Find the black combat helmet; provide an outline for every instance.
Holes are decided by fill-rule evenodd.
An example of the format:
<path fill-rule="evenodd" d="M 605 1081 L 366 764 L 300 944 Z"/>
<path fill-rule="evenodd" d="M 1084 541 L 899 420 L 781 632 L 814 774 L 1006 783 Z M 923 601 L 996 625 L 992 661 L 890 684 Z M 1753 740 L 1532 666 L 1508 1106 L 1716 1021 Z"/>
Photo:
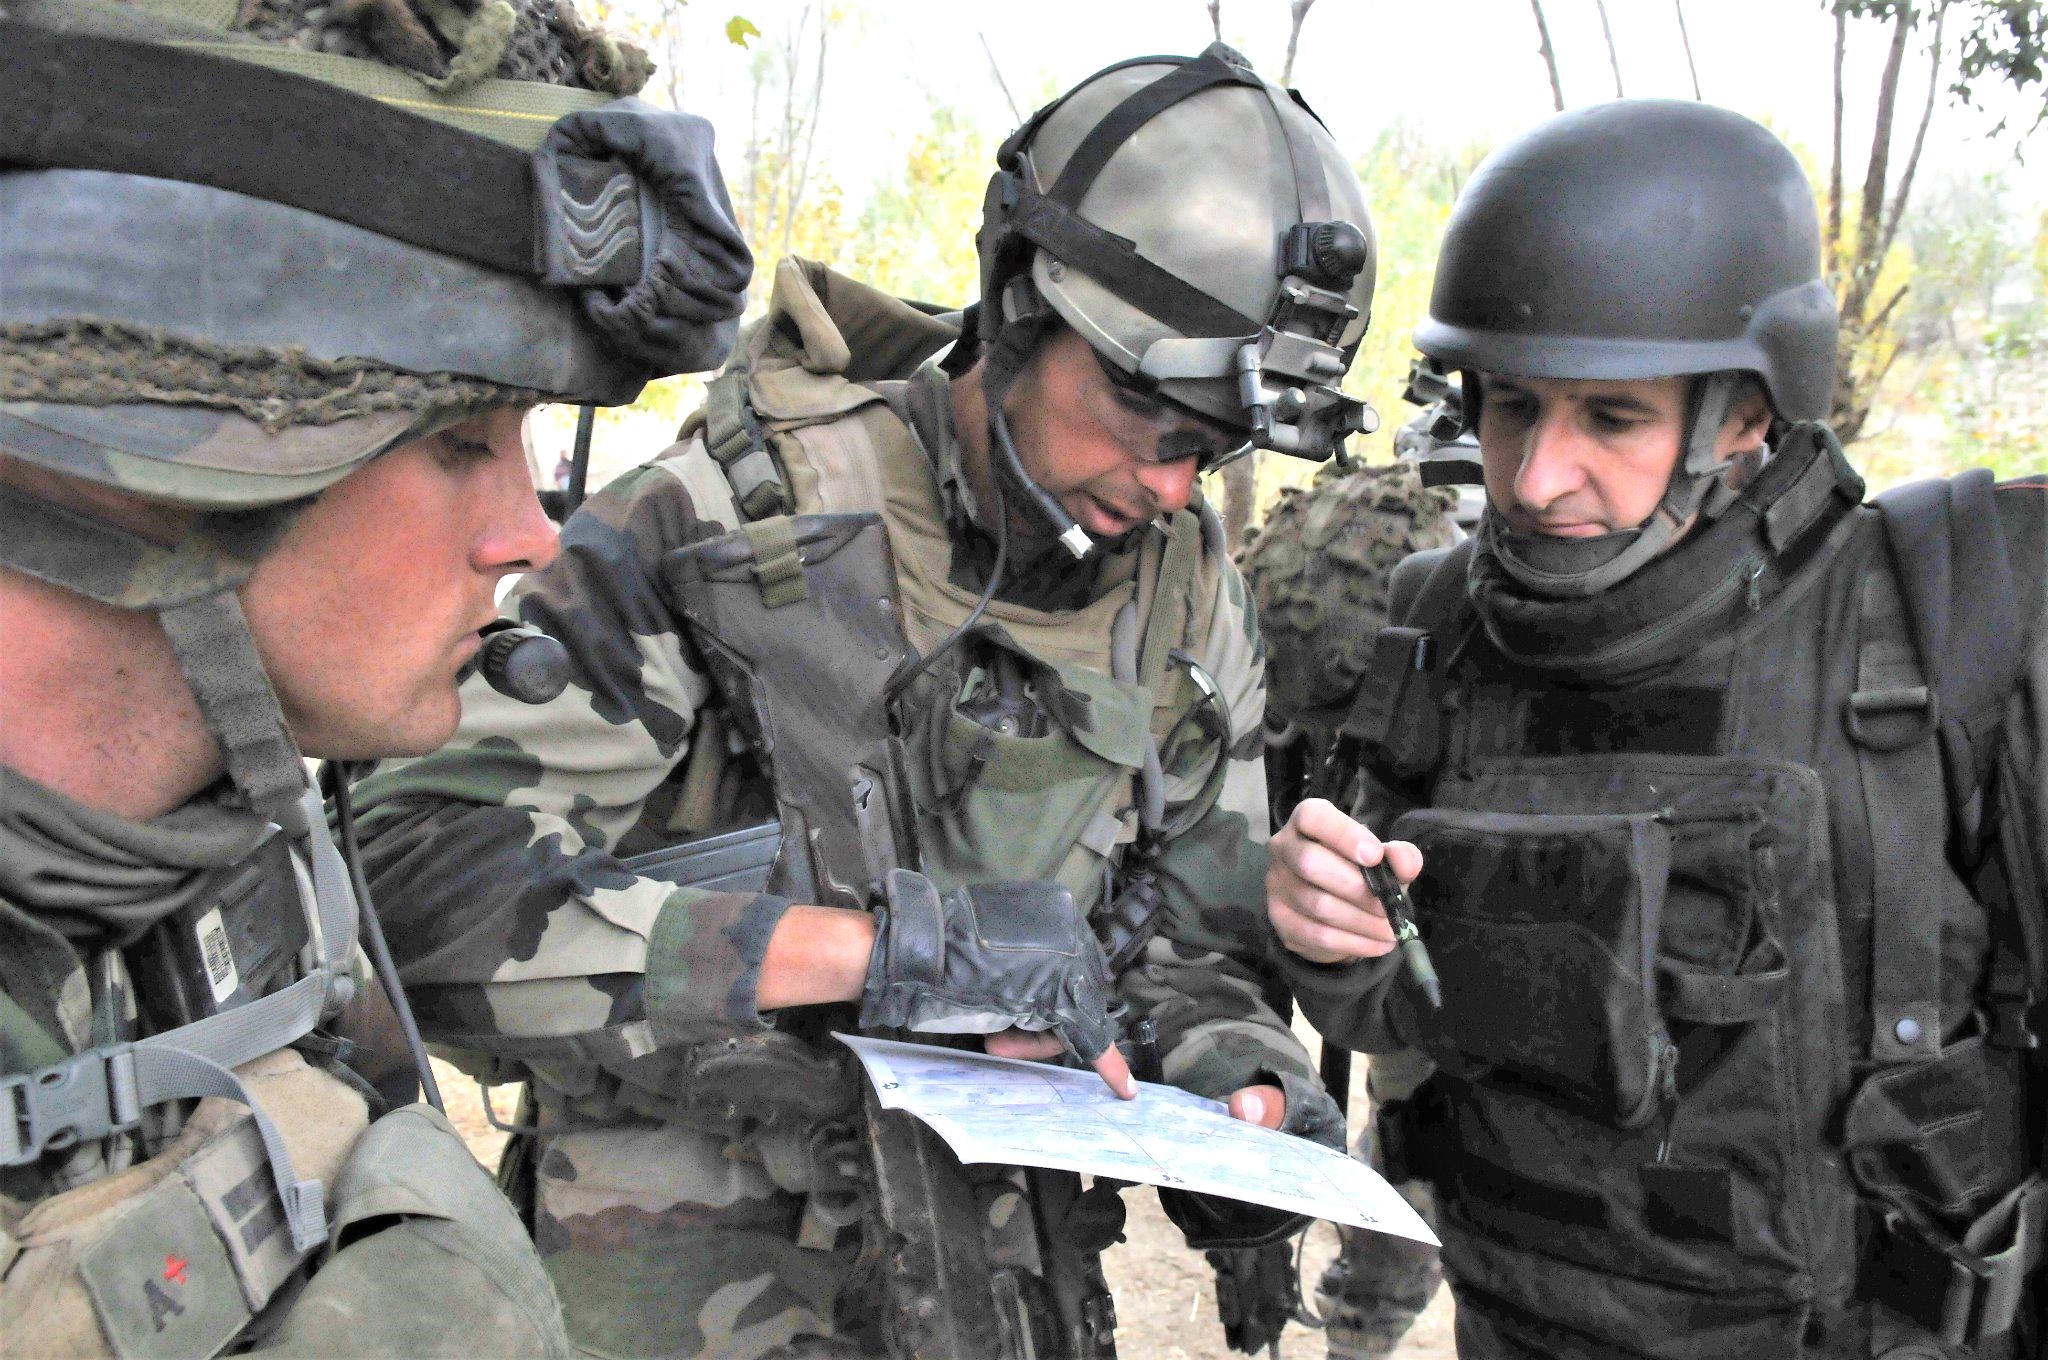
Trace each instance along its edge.
<path fill-rule="evenodd" d="M 1636 379 L 1678 375 L 1755 375 L 1780 420 L 1793 423 L 1826 419 L 1835 380 L 1837 310 L 1821 270 L 1820 235 L 1812 189 L 1796 158 L 1770 131 L 1737 113 L 1698 102 L 1625 99 L 1559 115 L 1494 154 L 1473 174 L 1453 209 L 1440 254 L 1428 316 L 1416 331 L 1416 346 L 1447 368 L 1559 379 Z M 1737 387 L 1727 377 L 1695 384 L 1683 459 L 1657 512 L 1639 529 L 1571 548 L 1571 560 L 1538 561 L 1553 544 L 1508 545 L 1502 564 L 1545 593 L 1586 594 L 1611 586 L 1657 554 L 1697 512 L 1711 518 L 1727 505 L 1714 439 Z"/>

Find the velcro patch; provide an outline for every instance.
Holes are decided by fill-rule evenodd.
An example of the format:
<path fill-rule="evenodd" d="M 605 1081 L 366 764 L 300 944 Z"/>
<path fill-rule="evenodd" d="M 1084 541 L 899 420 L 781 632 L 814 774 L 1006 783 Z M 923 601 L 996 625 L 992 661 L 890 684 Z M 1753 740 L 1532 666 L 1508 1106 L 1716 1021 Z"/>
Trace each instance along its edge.
<path fill-rule="evenodd" d="M 225 1245 L 251 1311 L 261 1311 L 281 1284 L 296 1271 L 302 1258 L 293 1247 L 268 1159 L 253 1119 L 244 1118 L 200 1149 L 182 1168 Z"/>
<path fill-rule="evenodd" d="M 101 1325 L 115 1353 L 125 1360 L 143 1357 L 206 1357 L 219 1353 L 252 1317 L 235 1271 L 201 1201 L 184 1179 L 172 1176 L 135 1202 L 118 1224 L 82 1256 L 78 1269 Z"/>

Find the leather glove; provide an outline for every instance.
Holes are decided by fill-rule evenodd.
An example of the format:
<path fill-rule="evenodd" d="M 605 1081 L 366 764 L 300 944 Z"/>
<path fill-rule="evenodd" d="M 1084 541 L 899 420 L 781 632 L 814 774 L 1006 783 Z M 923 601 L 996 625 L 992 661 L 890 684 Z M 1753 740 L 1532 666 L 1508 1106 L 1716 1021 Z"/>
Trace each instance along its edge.
<path fill-rule="evenodd" d="M 867 973 L 859 1020 L 864 1029 L 892 1027 L 927 1033 L 994 1033 L 1013 1027 L 1029 1031 L 1054 1031 L 1081 1060 L 1092 1062 L 1112 1045 L 1115 1030 L 1107 1014 L 1111 979 L 1101 948 L 1066 887 L 1045 880 L 973 884 L 942 895 L 925 875 L 897 868 L 886 876 L 887 903 L 879 911 L 877 936 Z"/>

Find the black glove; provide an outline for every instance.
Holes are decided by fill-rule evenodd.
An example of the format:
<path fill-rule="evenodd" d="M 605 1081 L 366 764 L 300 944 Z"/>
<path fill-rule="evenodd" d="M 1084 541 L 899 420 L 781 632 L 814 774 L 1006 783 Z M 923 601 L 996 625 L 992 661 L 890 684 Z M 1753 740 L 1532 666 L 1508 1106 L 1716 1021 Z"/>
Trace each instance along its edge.
<path fill-rule="evenodd" d="M 993 1033 L 1013 1027 L 1029 1031 L 1054 1031 L 1082 1060 L 1092 1062 L 1111 1046 L 1115 1032 L 1107 1014 L 1111 980 L 1101 948 L 1066 887 L 1047 881 L 986 882 L 941 894 L 924 874 L 898 869 L 887 875 L 887 904 L 879 910 L 877 938 L 868 968 L 859 1020 L 863 1029 L 897 1028 L 929 1033 Z"/>

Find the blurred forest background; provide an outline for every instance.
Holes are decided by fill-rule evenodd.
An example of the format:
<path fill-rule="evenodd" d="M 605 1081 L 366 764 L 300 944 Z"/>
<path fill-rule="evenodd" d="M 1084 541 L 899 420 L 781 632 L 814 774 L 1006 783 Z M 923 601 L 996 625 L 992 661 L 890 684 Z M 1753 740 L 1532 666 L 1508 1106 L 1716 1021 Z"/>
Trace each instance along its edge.
<path fill-rule="evenodd" d="M 1373 323 L 1347 384 L 1381 413 L 1381 433 L 1352 441 L 1355 458 L 1390 459 L 1392 430 L 1414 413 L 1401 401 L 1413 327 L 1426 308 L 1437 242 L 1458 189 L 1489 150 L 1554 110 L 1626 96 L 1704 97 L 1766 122 L 1810 167 L 1845 325 L 1836 423 L 1874 487 L 1984 464 L 2010 475 L 2048 468 L 2048 19 L 2043 0 L 1326 0 L 1044 0 L 1028 5 L 899 0 L 583 0 L 587 11 L 645 45 L 659 68 L 644 98 L 710 116 L 718 131 L 721 163 L 758 261 L 753 308 L 764 306 L 776 259 L 795 252 L 902 295 L 957 305 L 972 300 L 977 275 L 972 238 L 996 145 L 1033 108 L 1106 63 L 1146 52 L 1194 52 L 1218 36 L 1243 51 L 1266 76 L 1296 84 L 1351 154 L 1367 189 L 1381 253 Z M 659 452 L 702 391 L 697 379 L 655 383 L 634 408 L 599 413 L 591 485 Z M 1286 485 L 1308 481 L 1315 465 L 1267 454 L 1248 483 L 1210 487 L 1237 530 Z M 555 408 L 536 423 L 536 452 L 544 479 L 563 469 L 574 412 Z"/>

